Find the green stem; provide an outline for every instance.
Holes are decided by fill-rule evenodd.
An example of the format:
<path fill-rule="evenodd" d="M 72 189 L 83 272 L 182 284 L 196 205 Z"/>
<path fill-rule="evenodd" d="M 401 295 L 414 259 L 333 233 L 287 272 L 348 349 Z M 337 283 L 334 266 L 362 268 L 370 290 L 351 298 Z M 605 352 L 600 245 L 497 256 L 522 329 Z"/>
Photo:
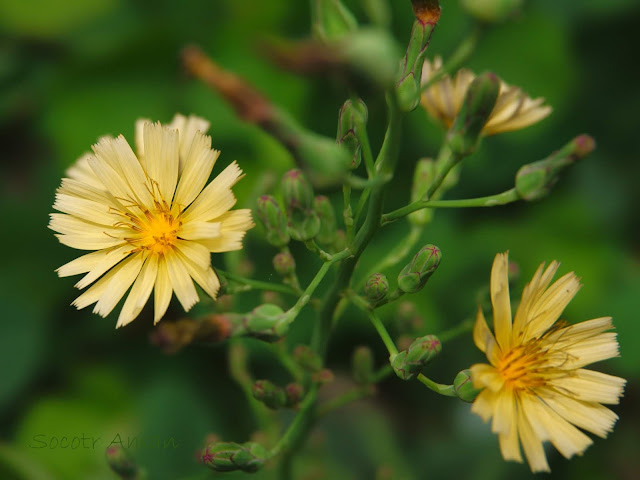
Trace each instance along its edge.
<path fill-rule="evenodd" d="M 351 204 L 351 185 L 345 184 L 343 187 L 343 201 L 344 205 L 343 216 L 344 219 L 346 238 L 348 244 L 353 240 L 354 226 L 353 214 Z"/>
<path fill-rule="evenodd" d="M 357 138 L 360 142 L 362 155 L 367 173 L 368 177 L 371 178 L 375 175 L 374 161 L 373 154 L 371 148 L 367 131 L 362 129 L 358 129 L 356 133 Z"/>
<path fill-rule="evenodd" d="M 340 266 L 337 279 L 326 298 L 313 336 L 312 345 L 315 351 L 324 358 L 331 329 L 334 312 L 343 293 L 349 285 L 357 261 L 379 227 L 382 214 L 385 183 L 372 188 L 367 215 L 363 225 L 359 230 L 350 246 L 353 256 L 346 259 Z M 398 157 L 398 152 L 400 144 L 401 119 L 395 96 L 391 94 L 386 96 L 389 109 L 389 122 L 387 132 L 375 166 L 376 175 L 386 175 L 393 174 Z"/>
<path fill-rule="evenodd" d="M 269 454 L 270 458 L 274 457 L 282 453 L 290 451 L 293 446 L 295 446 L 297 440 L 305 433 L 309 426 L 312 419 L 312 415 L 310 415 L 314 409 L 318 391 L 318 385 L 313 385 L 300 405 L 300 411 L 285 433 L 271 450 Z"/>
<path fill-rule="evenodd" d="M 254 289 L 272 291 L 296 296 L 298 295 L 293 288 L 285 285 L 276 284 L 250 279 L 225 271 L 216 268 L 216 272 L 220 275 L 228 279 L 251 287 Z"/>
<path fill-rule="evenodd" d="M 431 380 L 423 374 L 419 374 L 417 378 L 420 382 L 427 386 L 428 388 L 437 393 L 444 396 L 453 397 L 457 396 L 454 389 L 453 385 L 446 385 L 437 383 Z"/>
<path fill-rule="evenodd" d="M 334 255 L 329 255 L 329 258 L 321 267 L 314 278 L 307 287 L 302 295 L 298 300 L 295 305 L 288 310 L 285 314 L 286 321 L 290 323 L 293 322 L 304 306 L 308 304 L 314 292 L 328 272 L 333 264 L 349 257 L 353 254 L 349 249 L 345 249 L 345 250 Z"/>
<path fill-rule="evenodd" d="M 513 189 L 494 195 L 470 199 L 450 200 L 419 200 L 397 210 L 391 212 L 382 216 L 382 225 L 385 225 L 416 211 L 425 208 L 459 208 L 482 207 L 492 207 L 512 203 L 520 199 L 514 187 Z"/>
<path fill-rule="evenodd" d="M 316 254 L 323 262 L 327 262 L 331 260 L 332 255 L 323 250 L 314 240 L 309 240 L 304 242 L 307 249 Z"/>
<path fill-rule="evenodd" d="M 274 425 L 268 411 L 264 405 L 259 402 L 253 397 L 252 388 L 254 380 L 249 372 L 248 363 L 248 354 L 246 349 L 242 343 L 236 341 L 231 343 L 230 347 L 228 351 L 229 361 L 228 359 L 230 377 L 235 381 L 242 390 L 252 411 L 258 423 L 259 428 L 266 432 L 273 430 Z"/>
<path fill-rule="evenodd" d="M 398 355 L 398 350 L 394 342 L 380 319 L 374 310 L 368 311 L 369 318 L 386 347 L 391 357 Z"/>

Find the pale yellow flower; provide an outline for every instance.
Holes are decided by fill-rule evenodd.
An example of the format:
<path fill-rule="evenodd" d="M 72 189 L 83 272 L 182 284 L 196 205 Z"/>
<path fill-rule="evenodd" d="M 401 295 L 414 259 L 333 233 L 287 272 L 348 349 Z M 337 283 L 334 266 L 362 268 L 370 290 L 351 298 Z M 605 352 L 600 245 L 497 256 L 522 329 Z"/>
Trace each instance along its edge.
<path fill-rule="evenodd" d="M 550 106 L 544 104 L 544 98 L 531 99 L 520 88 L 508 85 L 501 80 L 500 91 L 496 104 L 489 119 L 482 132 L 485 135 L 492 135 L 509 131 L 519 130 L 538 122 L 548 116 L 552 110 Z M 453 79 L 447 75 L 435 83 L 422 94 L 421 103 L 428 113 L 432 117 L 448 128 L 452 125 L 460 109 L 468 88 L 475 78 L 475 74 L 467 69 L 460 69 Z M 440 57 L 435 57 L 432 64 L 428 59 L 424 62 L 422 81 L 423 85 L 430 81 L 442 67 L 442 61 Z"/>
<path fill-rule="evenodd" d="M 123 136 L 102 138 L 92 148 L 94 153 L 85 155 L 69 169 L 58 190 L 53 208 L 61 212 L 52 214 L 49 227 L 56 232 L 61 243 L 76 249 L 93 251 L 66 264 L 57 270 L 60 277 L 86 274 L 76 285 L 79 290 L 94 284 L 72 303 L 79 309 L 95 303 L 94 312 L 105 318 L 130 289 L 119 316 L 117 327 L 126 325 L 138 316 L 154 290 L 155 323 L 163 317 L 174 293 L 187 312 L 199 299 L 193 280 L 214 300 L 221 284 L 211 265 L 210 252 L 222 252 L 241 249 L 243 236 L 253 225 L 251 213 L 249 209 L 229 210 L 237 203 L 231 187 L 244 175 L 234 161 L 205 187 L 220 152 L 211 148 L 211 138 L 205 134 L 210 124 L 199 117 L 176 115 L 168 127 L 140 119 L 136 126 L 137 156 Z"/>
<path fill-rule="evenodd" d="M 486 354 L 490 364 L 475 364 L 471 369 L 474 387 L 484 389 L 473 403 L 472 410 L 483 418 L 485 422 L 492 418 L 492 431 L 498 434 L 503 459 L 522 462 L 520 443 L 533 473 L 549 469 L 542 443 L 549 440 L 566 459 L 581 454 L 593 441 L 577 427 L 605 438 L 619 417 L 601 404 L 618 404 L 626 382 L 621 378 L 582 368 L 589 364 L 618 356 L 619 350 L 615 332 L 607 332 L 614 327 L 609 317 L 595 319 L 572 325 L 557 321 L 560 315 L 579 289 L 581 284 L 573 272 L 567 274 L 549 286 L 559 264 L 554 261 L 546 269 L 541 265 L 523 292 L 521 301 L 512 320 L 508 281 L 508 259 L 506 253 L 496 255 L 491 274 L 491 293 L 494 333 L 489 330 L 482 311 L 478 312 L 473 334 L 475 345 Z"/>

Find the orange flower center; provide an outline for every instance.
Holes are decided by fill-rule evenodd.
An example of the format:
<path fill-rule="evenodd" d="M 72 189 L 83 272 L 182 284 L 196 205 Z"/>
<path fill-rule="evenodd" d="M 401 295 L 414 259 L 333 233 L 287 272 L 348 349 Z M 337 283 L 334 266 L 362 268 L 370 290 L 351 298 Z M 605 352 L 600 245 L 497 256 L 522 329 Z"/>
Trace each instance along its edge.
<path fill-rule="evenodd" d="M 156 213 L 145 212 L 148 222 L 143 223 L 142 232 L 143 237 L 141 240 L 145 248 L 156 254 L 164 254 L 172 248 L 177 239 L 178 232 L 181 226 L 181 222 L 176 219 L 168 212 L 161 211 Z"/>
<path fill-rule="evenodd" d="M 507 387 L 513 389 L 528 389 L 541 386 L 545 384 L 542 365 L 543 359 L 542 351 L 536 344 L 516 347 L 505 353 L 498 361 L 496 368 L 501 375 Z"/>

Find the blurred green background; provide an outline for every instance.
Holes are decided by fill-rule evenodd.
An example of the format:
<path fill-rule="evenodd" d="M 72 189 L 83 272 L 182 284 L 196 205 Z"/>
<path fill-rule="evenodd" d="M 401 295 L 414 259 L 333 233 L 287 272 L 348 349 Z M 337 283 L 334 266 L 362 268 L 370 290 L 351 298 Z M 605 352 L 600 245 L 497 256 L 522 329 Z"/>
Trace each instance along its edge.
<path fill-rule="evenodd" d="M 153 479 L 202 479 L 213 475 L 194 461 L 194 453 L 209 432 L 231 441 L 246 441 L 256 428 L 241 391 L 227 375 L 226 348 L 191 347 L 175 356 L 166 356 L 148 342 L 153 320 L 148 309 L 129 327 L 115 331 L 115 313 L 106 319 L 69 306 L 77 294 L 74 278 L 58 279 L 53 270 L 78 254 L 60 244 L 46 227 L 56 188 L 65 169 L 103 134 L 123 134 L 132 141 L 134 120 L 141 117 L 168 122 L 176 111 L 210 118 L 214 145 L 223 152 L 215 172 L 236 158 L 248 175 L 236 188 L 241 205 L 252 206 L 258 193 L 293 164 L 287 152 L 257 128 L 241 123 L 218 96 L 185 76 L 178 61 L 183 45 L 197 42 L 222 65 L 242 75 L 309 128 L 334 137 L 337 111 L 347 95 L 341 85 L 326 78 L 305 79 L 276 69 L 260 52 L 261 45 L 270 37 L 302 38 L 309 34 L 309 2 L 278 0 L 261 1 L 77 0 L 0 0 L 0 203 L 3 259 L 0 264 L 0 479 L 114 479 L 103 458 L 106 445 L 116 437 L 144 437 L 153 445 L 134 452 Z M 612 314 L 619 334 L 622 356 L 596 368 L 630 379 L 622 404 L 614 408 L 622 419 L 607 440 L 596 439 L 584 457 L 566 461 L 552 449 L 549 454 L 554 479 L 636 478 L 639 470 L 640 416 L 636 407 L 640 391 L 640 323 L 638 317 L 640 274 L 638 123 L 640 70 L 635 53 L 640 6 L 636 0 L 535 1 L 528 1 L 520 16 L 487 29 L 468 65 L 477 72 L 488 68 L 535 96 L 544 96 L 554 108 L 554 115 L 529 129 L 486 139 L 480 152 L 466 163 L 461 182 L 448 198 L 463 198 L 490 194 L 509 189 L 520 165 L 545 157 L 579 132 L 596 137 L 599 149 L 565 176 L 550 197 L 541 202 L 486 210 L 439 211 L 422 240 L 441 247 L 445 260 L 425 291 L 410 298 L 424 322 L 421 333 L 436 332 L 460 321 L 474 312 L 477 291 L 486 286 L 493 255 L 507 249 L 523 271 L 519 288 L 541 261 L 560 260 L 562 273 L 575 269 L 585 285 L 564 315 L 571 322 Z M 459 401 L 437 396 L 420 385 L 393 378 L 380 385 L 378 396 L 330 414 L 316 429 L 296 464 L 296 478 L 362 479 L 385 478 L 521 478 L 529 474 L 527 466 L 502 462 L 495 435 Z M 414 160 L 435 154 L 443 135 L 420 108 L 407 117 L 400 170 L 388 196 L 388 210 L 406 204 Z M 373 345 L 380 366 L 385 360 L 385 351 L 366 320 L 350 309 L 340 322 L 331 344 L 330 365 L 338 375 L 327 396 L 349 386 L 348 359 L 355 345 Z M 448 0 L 429 52 L 448 56 L 472 28 L 472 21 L 455 0 Z M 467 335 L 447 345 L 440 359 L 430 367 L 430 377 L 443 382 L 482 357 Z M 255 229 L 247 236 L 245 253 L 256 278 L 269 279 L 272 250 Z M 363 270 L 409 231 L 400 221 L 379 234 L 362 262 Z M 407 40 L 413 18 L 408 0 L 390 2 L 393 28 L 401 44 Z M 258 377 L 282 378 L 267 351 L 258 342 L 249 343 Z M 368 98 L 373 148 L 380 144 L 386 114 L 379 98 Z M 304 284 L 319 265 L 302 249 L 295 249 Z M 289 340 L 293 344 L 306 339 L 313 317 L 301 316 Z M 83 436 L 85 448 L 60 448 L 53 438 Z M 248 311 L 261 300 L 256 294 L 235 298 L 237 311 Z M 154 439 L 176 439 L 177 447 L 155 448 Z M 239 262 L 237 256 L 214 257 L 214 266 Z M 344 1 L 364 20 L 359 0 Z M 392 325 L 396 307 L 390 305 L 382 313 Z M 339 192 L 327 192 L 339 207 Z M 181 315 L 175 304 L 167 317 Z M 272 478 L 267 470 L 255 478 Z"/>

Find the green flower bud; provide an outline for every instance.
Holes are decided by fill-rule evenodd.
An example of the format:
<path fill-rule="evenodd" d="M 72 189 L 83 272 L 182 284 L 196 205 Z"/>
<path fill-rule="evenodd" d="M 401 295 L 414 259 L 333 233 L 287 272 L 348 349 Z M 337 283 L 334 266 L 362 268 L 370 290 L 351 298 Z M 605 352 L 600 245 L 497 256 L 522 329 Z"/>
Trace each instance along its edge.
<path fill-rule="evenodd" d="M 459 112 L 452 126 L 447 135 L 447 144 L 453 152 L 461 156 L 467 156 L 475 151 L 483 128 L 489 119 L 497 100 L 500 89 L 500 80 L 494 73 L 486 72 L 476 77 L 470 85 L 468 89 Z"/>
<path fill-rule="evenodd" d="M 349 99 L 344 103 L 339 112 L 337 138 L 337 143 L 343 146 L 346 151 L 351 155 L 351 160 L 348 167 L 352 170 L 356 169 L 361 163 L 361 145 L 357 135 L 359 130 L 365 131 L 367 121 L 368 113 L 366 105 L 361 99 L 357 99 L 355 103 Z"/>
<path fill-rule="evenodd" d="M 288 332 L 288 322 L 284 321 L 284 313 L 282 309 L 276 305 L 270 304 L 265 304 L 255 308 L 252 312 L 243 316 L 243 322 L 246 330 L 246 334 L 259 338 L 266 341 L 275 341 L 283 337 Z"/>
<path fill-rule="evenodd" d="M 580 135 L 574 139 L 558 151 L 543 160 L 526 165 L 520 168 L 516 175 L 515 187 L 518 194 L 521 198 L 527 201 L 537 200 L 549 194 L 550 191 L 557 181 L 562 170 L 591 153 L 595 148 L 595 142 L 589 135 Z"/>
<path fill-rule="evenodd" d="M 336 218 L 333 206 L 330 201 L 326 196 L 317 196 L 314 201 L 314 208 L 320 220 L 320 229 L 316 240 L 323 245 L 330 245 L 335 241 L 336 233 Z"/>
<path fill-rule="evenodd" d="M 340 252 L 346 248 L 346 236 L 344 230 L 337 230 L 336 233 L 334 241 L 333 246 L 334 251 Z"/>
<path fill-rule="evenodd" d="M 438 247 L 431 245 L 426 245 L 420 249 L 417 254 L 413 257 L 412 261 L 404 267 L 398 276 L 398 286 L 404 293 L 415 293 L 421 290 L 439 266 L 441 259 L 441 252 Z"/>
<path fill-rule="evenodd" d="M 312 381 L 316 382 L 320 384 L 326 384 L 334 381 L 335 377 L 334 373 L 328 369 L 323 369 L 315 373 L 311 377 Z"/>
<path fill-rule="evenodd" d="M 287 227 L 287 219 L 278 202 L 271 196 L 264 195 L 260 197 L 257 203 L 256 213 L 265 230 L 268 242 L 275 247 L 282 247 L 288 244 L 290 239 Z"/>
<path fill-rule="evenodd" d="M 257 400 L 265 404 L 269 408 L 275 410 L 284 407 L 287 401 L 287 397 L 284 390 L 267 380 L 258 380 L 253 384 L 252 391 L 253 397 Z"/>
<path fill-rule="evenodd" d="M 523 4 L 523 0 L 462 0 L 462 6 L 472 15 L 482 21 L 489 22 L 498 22 L 504 20 L 513 14 L 521 8 Z"/>
<path fill-rule="evenodd" d="M 301 401 L 304 396 L 304 390 L 303 386 L 297 383 L 290 383 L 285 387 L 286 401 L 286 407 L 293 407 L 297 405 Z"/>
<path fill-rule="evenodd" d="M 300 241 L 306 241 L 315 237 L 320 232 L 320 220 L 314 209 L 314 204 L 313 189 L 300 170 L 295 169 L 289 171 L 283 176 L 282 183 L 282 194 L 289 222 L 288 227 L 289 233 L 293 239 Z"/>
<path fill-rule="evenodd" d="M 420 159 L 417 163 L 414 172 L 411 194 L 411 202 L 419 201 L 424 197 L 436 174 L 435 162 L 431 159 Z M 421 226 L 425 225 L 431 221 L 433 214 L 432 209 L 422 209 L 409 214 L 407 218 L 414 225 Z"/>
<path fill-rule="evenodd" d="M 370 276 L 365 283 L 364 292 L 366 298 L 375 304 L 376 303 L 382 300 L 387 296 L 389 289 L 389 283 L 387 278 L 384 274 L 376 273 Z"/>
<path fill-rule="evenodd" d="M 106 450 L 106 456 L 107 462 L 114 473 L 116 473 L 122 480 L 133 480 L 138 477 L 139 471 L 138 466 L 126 449 L 121 445 L 112 444 Z"/>
<path fill-rule="evenodd" d="M 288 252 L 279 252 L 273 259 L 273 265 L 276 272 L 280 275 L 284 277 L 291 275 L 295 272 L 296 265 L 294 257 Z"/>
<path fill-rule="evenodd" d="M 315 373 L 319 372 L 322 368 L 322 358 L 307 345 L 298 345 L 294 350 L 293 354 L 295 362 L 299 365 L 305 370 L 311 373 Z"/>
<path fill-rule="evenodd" d="M 201 462 L 217 472 L 228 472 L 240 470 L 249 473 L 253 473 L 262 468 L 268 456 L 266 449 L 257 443 L 248 442 L 241 445 L 236 443 L 226 442 L 219 442 L 210 444 L 202 450 L 200 458 Z"/>
<path fill-rule="evenodd" d="M 350 32 L 355 31 L 358 27 L 357 21 L 351 12 L 344 6 L 340 0 L 316 0 L 312 6 L 313 24 L 313 32 L 316 37 L 325 42 L 330 42 L 341 38 L 346 34 Z"/>
<path fill-rule="evenodd" d="M 368 347 L 364 346 L 360 346 L 354 350 L 352 358 L 352 372 L 354 380 L 359 384 L 365 385 L 372 382 L 374 373 L 374 358 L 372 350 Z"/>
<path fill-rule="evenodd" d="M 414 0 L 412 5 L 416 16 L 406 54 L 400 65 L 400 73 L 396 88 L 399 106 L 403 111 L 413 111 L 419 103 L 421 96 L 422 71 L 428 45 L 434 29 L 440 17 L 440 6 L 438 0 Z"/>
<path fill-rule="evenodd" d="M 403 380 L 409 380 L 420 374 L 425 365 L 441 352 L 442 347 L 441 343 L 437 337 L 433 335 L 428 335 L 416 339 L 407 349 L 402 351 L 392 359 L 391 364 L 396 374 Z"/>
<path fill-rule="evenodd" d="M 455 394 L 462 400 L 469 403 L 473 402 L 481 390 L 474 388 L 471 378 L 471 373 L 469 369 L 464 370 L 459 372 L 456 376 L 453 383 Z"/>

